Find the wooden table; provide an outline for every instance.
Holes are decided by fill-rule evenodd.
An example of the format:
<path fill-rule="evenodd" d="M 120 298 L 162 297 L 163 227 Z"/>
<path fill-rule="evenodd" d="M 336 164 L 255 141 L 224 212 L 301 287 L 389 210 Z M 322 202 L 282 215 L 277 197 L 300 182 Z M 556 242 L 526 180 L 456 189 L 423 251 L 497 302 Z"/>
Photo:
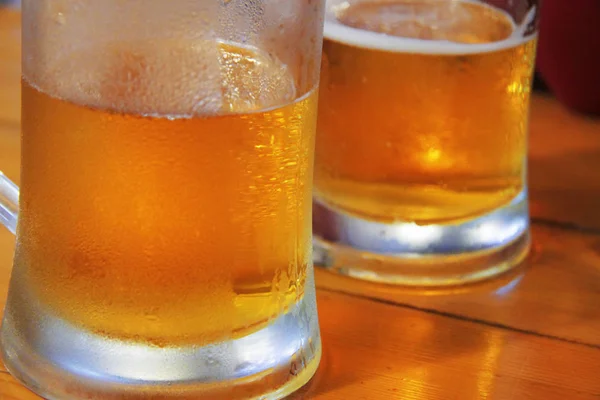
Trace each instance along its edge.
<path fill-rule="evenodd" d="M 531 116 L 530 187 L 533 222 L 534 250 L 522 269 L 502 279 L 452 290 L 430 292 L 367 284 L 317 270 L 318 302 L 324 348 L 323 360 L 316 376 L 294 399 L 468 400 L 473 399 L 554 399 L 569 400 L 600 399 L 600 209 L 600 121 L 573 114 L 548 97 L 534 96 Z M 20 35 L 19 14 L 0 9 L 0 166 L 9 177 L 19 182 L 19 77 Z M 0 228 L 0 308 L 4 306 L 15 238 Z M 40 399 L 13 379 L 0 364 L 0 400 Z"/>

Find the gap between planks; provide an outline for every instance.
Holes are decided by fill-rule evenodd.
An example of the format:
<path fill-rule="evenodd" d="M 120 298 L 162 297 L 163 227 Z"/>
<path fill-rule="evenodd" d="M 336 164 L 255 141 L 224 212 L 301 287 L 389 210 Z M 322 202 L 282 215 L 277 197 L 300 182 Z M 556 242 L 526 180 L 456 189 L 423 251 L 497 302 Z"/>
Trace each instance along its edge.
<path fill-rule="evenodd" d="M 406 303 L 366 295 L 358 293 L 348 292 L 322 287 L 317 284 L 317 289 L 323 292 L 328 292 L 375 302 L 381 304 L 422 312 L 428 314 L 481 325 L 508 331 L 515 332 L 531 336 L 559 341 L 565 343 L 577 345 L 600 350 L 600 345 L 599 345 L 539 332 L 532 330 L 520 328 L 504 324 L 454 313 L 442 311 L 430 308 L 417 306 Z"/>

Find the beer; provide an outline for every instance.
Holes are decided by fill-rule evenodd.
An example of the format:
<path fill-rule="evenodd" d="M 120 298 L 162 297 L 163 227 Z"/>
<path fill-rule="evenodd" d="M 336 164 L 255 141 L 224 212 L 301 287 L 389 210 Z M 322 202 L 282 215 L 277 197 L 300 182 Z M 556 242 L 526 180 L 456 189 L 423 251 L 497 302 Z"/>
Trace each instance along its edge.
<path fill-rule="evenodd" d="M 315 173 L 316 199 L 327 206 L 367 219 L 383 222 L 401 221 L 422 224 L 450 224 L 477 217 L 510 203 L 524 188 L 528 106 L 535 45 L 534 37 L 523 38 L 523 32 L 505 12 L 482 3 L 464 1 L 392 0 L 388 1 L 344 2 L 330 1 L 325 28 L 324 57 L 321 83 Z"/>
<path fill-rule="evenodd" d="M 201 345 L 248 334 L 267 324 L 302 298 L 307 269 L 311 262 L 311 185 L 316 107 L 316 90 L 302 96 L 296 93 L 294 80 L 284 64 L 256 49 L 231 43 L 157 40 L 143 43 L 108 43 L 104 51 L 78 50 L 59 57 L 46 76 L 25 76 L 22 83 L 23 107 L 28 110 L 23 121 L 23 166 L 19 242 L 16 258 L 18 279 L 28 280 L 41 307 L 70 324 L 112 338 L 158 345 L 191 343 Z M 205 61 L 204 70 L 194 69 Z"/>

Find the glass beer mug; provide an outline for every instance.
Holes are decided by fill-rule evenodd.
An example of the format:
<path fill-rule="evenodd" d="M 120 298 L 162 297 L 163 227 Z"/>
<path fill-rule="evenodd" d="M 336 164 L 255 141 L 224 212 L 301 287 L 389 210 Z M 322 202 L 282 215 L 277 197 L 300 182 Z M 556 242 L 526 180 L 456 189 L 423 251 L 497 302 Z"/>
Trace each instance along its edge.
<path fill-rule="evenodd" d="M 360 279 L 399 285 L 437 287 L 463 284 L 497 276 L 519 265 L 529 252 L 530 238 L 526 172 L 529 104 L 537 35 L 538 0 L 327 0 L 324 35 L 323 70 L 320 88 L 320 106 L 315 163 L 315 254 L 320 264 L 334 271 Z"/>
<path fill-rule="evenodd" d="M 318 366 L 321 349 L 316 309 L 311 248 L 311 190 L 324 0 L 101 1 L 25 0 L 23 4 L 22 149 L 21 190 L 0 175 L 0 221 L 17 236 L 16 254 L 1 334 L 2 357 L 9 370 L 32 390 L 49 399 L 195 399 L 282 398 L 308 381 Z"/>

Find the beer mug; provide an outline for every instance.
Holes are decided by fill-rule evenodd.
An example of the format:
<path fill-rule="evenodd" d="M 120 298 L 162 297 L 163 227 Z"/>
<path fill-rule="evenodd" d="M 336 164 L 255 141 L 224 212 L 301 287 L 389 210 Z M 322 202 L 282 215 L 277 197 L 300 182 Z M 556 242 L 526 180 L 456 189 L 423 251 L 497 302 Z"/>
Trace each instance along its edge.
<path fill-rule="evenodd" d="M 3 360 L 12 374 L 39 395 L 51 399 L 213 399 L 282 398 L 304 384 L 315 373 L 321 353 L 315 298 L 311 245 L 312 177 L 324 1 L 287 0 L 171 1 L 159 0 L 107 1 L 23 0 L 22 128 L 21 192 L 2 175 L 0 182 L 1 222 L 17 236 L 13 270 L 1 334 Z"/>
<path fill-rule="evenodd" d="M 321 79 L 315 173 L 315 198 L 314 227 L 317 261 L 326 267 L 357 278 L 404 285 L 437 286 L 461 284 L 495 276 L 517 265 L 527 254 L 530 244 L 526 176 L 526 158 L 529 100 L 535 51 L 538 4 L 537 0 L 327 0 L 325 21 L 323 74 Z"/>

